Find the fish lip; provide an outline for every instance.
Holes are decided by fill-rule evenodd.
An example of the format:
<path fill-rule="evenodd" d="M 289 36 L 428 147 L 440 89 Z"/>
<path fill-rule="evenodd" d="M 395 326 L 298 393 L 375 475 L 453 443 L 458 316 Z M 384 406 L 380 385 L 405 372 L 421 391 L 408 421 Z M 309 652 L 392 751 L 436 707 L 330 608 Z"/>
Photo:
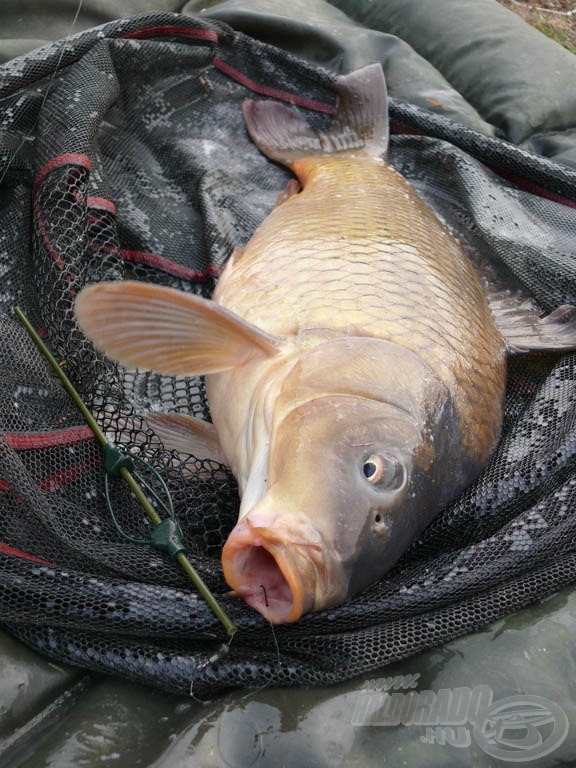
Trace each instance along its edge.
<path fill-rule="evenodd" d="M 244 549 L 243 554 L 248 556 L 252 562 L 258 561 L 262 563 L 264 552 L 269 558 L 270 568 L 263 573 L 254 583 L 238 585 L 237 590 L 246 603 L 258 611 L 261 615 L 272 623 L 290 623 L 296 621 L 311 607 L 304 599 L 304 589 L 301 582 L 279 551 L 273 552 L 275 548 L 262 545 L 253 545 Z"/>
<path fill-rule="evenodd" d="M 282 539 L 282 532 L 271 525 L 265 526 L 250 524 L 249 515 L 239 521 L 222 550 L 222 565 L 226 581 L 247 603 L 272 623 L 290 623 L 298 620 L 301 616 L 317 607 L 318 589 L 323 596 L 323 588 L 330 580 L 327 573 L 331 570 L 331 563 L 326 561 L 326 553 L 319 535 L 315 541 L 306 541 L 297 535 L 293 541 L 288 537 Z M 341 598 L 339 590 L 339 597 L 331 600 L 331 604 Z"/>

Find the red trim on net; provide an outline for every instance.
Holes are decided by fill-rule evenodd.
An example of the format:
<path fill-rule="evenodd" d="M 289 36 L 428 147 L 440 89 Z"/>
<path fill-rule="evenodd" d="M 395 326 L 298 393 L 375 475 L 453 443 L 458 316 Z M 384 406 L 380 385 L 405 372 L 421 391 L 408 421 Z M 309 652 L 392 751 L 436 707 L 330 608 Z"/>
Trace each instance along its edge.
<path fill-rule="evenodd" d="M 87 206 L 99 209 L 103 209 L 109 212 L 114 215 L 116 215 L 117 211 L 116 205 L 110 200 L 102 197 L 91 196 L 87 196 L 86 200 Z"/>
<path fill-rule="evenodd" d="M 50 566 L 54 565 L 48 561 L 47 561 L 1 542 L 0 543 L 0 553 L 6 555 L 13 556 L 42 565 Z"/>
<path fill-rule="evenodd" d="M 333 106 L 271 87 L 265 86 L 255 82 L 220 58 L 216 57 L 213 61 L 213 65 L 224 74 L 230 77 L 248 89 L 256 93 L 291 103 L 304 108 L 328 114 L 334 114 L 336 110 Z"/>
<path fill-rule="evenodd" d="M 65 263 L 61 256 L 52 243 L 47 231 L 41 215 L 41 210 L 38 198 L 36 196 L 36 191 L 39 184 L 46 175 L 48 173 L 55 168 L 65 165 L 70 165 L 81 168 L 89 173 L 92 164 L 88 156 L 78 153 L 66 153 L 55 157 L 48 161 L 38 173 L 35 178 L 33 186 L 33 194 L 36 198 L 34 202 L 34 212 L 38 225 L 39 230 L 46 247 L 56 264 L 63 273 L 66 280 L 71 284 L 72 279 L 71 275 L 67 272 Z M 75 298 L 75 291 L 70 284 L 70 297 L 73 302 Z M 70 173 L 75 172 L 72 168 Z"/>
<path fill-rule="evenodd" d="M 489 166 L 496 174 L 509 181 L 523 190 L 535 195 L 558 203 L 571 208 L 576 208 L 576 201 L 549 190 L 529 180 L 516 175 L 507 171 L 504 171 L 494 166 Z"/>
<path fill-rule="evenodd" d="M 64 261 L 59 253 L 53 245 L 49 237 L 40 213 L 40 206 L 37 199 L 34 206 L 34 213 L 35 213 L 41 235 L 46 247 L 55 263 L 64 274 L 65 279 L 71 284 L 72 282 L 72 276 L 66 271 L 66 266 Z M 74 300 L 76 294 L 70 284 L 70 290 L 71 299 Z"/>
<path fill-rule="evenodd" d="M 101 211 L 99 216 L 93 213 L 89 214 L 87 218 L 90 225 L 96 225 L 100 226 L 104 223 L 108 223 L 106 217 L 107 212 Z M 100 250 L 97 247 L 96 250 Z"/>
<path fill-rule="evenodd" d="M 134 31 L 120 36 L 124 39 L 139 39 L 160 36 L 183 36 L 201 40 L 206 40 L 216 44 L 219 42 L 218 34 L 211 30 L 195 28 L 189 28 L 171 25 L 163 25 Z"/>
<path fill-rule="evenodd" d="M 292 103 L 305 108 L 329 114 L 335 114 L 335 108 L 329 105 L 263 85 L 257 83 L 217 56 L 212 62 L 215 67 L 225 74 L 256 93 Z M 165 25 L 165 26 L 152 27 L 135 31 L 121 36 L 125 39 L 139 39 L 160 36 L 184 36 L 196 39 L 209 41 L 215 44 L 219 43 L 219 36 L 212 30 Z"/>
<path fill-rule="evenodd" d="M 44 165 L 36 175 L 33 186 L 33 193 L 42 179 L 52 170 L 57 167 L 64 165 L 74 165 L 79 166 L 90 172 L 92 165 L 90 158 L 87 155 L 79 153 L 66 153 L 55 157 L 54 157 Z"/>
<path fill-rule="evenodd" d="M 90 472 L 102 463 L 102 456 L 97 456 L 83 462 L 62 469 L 51 475 L 41 479 L 37 483 L 38 487 L 45 492 L 49 493 L 57 491 L 69 484 L 82 477 Z"/>
<path fill-rule="evenodd" d="M 410 127 L 394 121 L 390 121 L 389 128 L 391 133 L 395 134 L 412 135 L 425 135 L 425 133 L 418 129 Z"/>
<path fill-rule="evenodd" d="M 572 208 L 576 208 L 576 201 L 547 189 L 531 181 L 513 173 L 500 169 L 496 166 L 492 165 L 485 165 L 499 176 L 509 181 L 519 188 L 532 194 L 558 203 Z M 390 122 L 390 131 L 395 134 L 420 135 L 427 135 L 422 131 L 394 122 Z"/>
<path fill-rule="evenodd" d="M 36 484 L 42 491 L 49 493 L 57 491 L 74 481 L 86 475 L 97 467 L 101 465 L 102 461 L 102 456 L 97 456 L 77 464 L 67 467 L 37 481 Z M 14 492 L 14 490 L 5 479 L 0 478 L 0 491 L 10 492 Z"/>
<path fill-rule="evenodd" d="M 204 281 L 212 277 L 219 277 L 222 272 L 222 268 L 210 264 L 205 271 L 197 270 L 181 265 L 176 262 L 153 253 L 127 249 L 119 249 L 113 246 L 102 246 L 89 239 L 88 244 L 95 251 L 101 251 L 112 255 L 122 260 L 148 266 L 176 277 L 193 281 Z"/>
<path fill-rule="evenodd" d="M 35 202 L 34 210 L 37 220 L 39 229 L 43 240 L 55 263 L 56 263 L 60 270 L 65 271 L 65 264 L 62 258 L 58 252 L 54 247 L 48 235 L 44 224 L 40 214 L 40 207 L 38 202 Z M 71 277 L 67 272 L 64 277 L 71 283 Z"/>
<path fill-rule="evenodd" d="M 94 435 L 91 429 L 86 426 L 80 426 L 62 430 L 31 433 L 16 433 L 3 435 L 9 446 L 14 450 L 28 450 L 50 448 L 60 446 L 72 445 L 87 440 L 94 439 Z"/>
<path fill-rule="evenodd" d="M 221 268 L 211 265 L 209 265 L 205 271 L 196 270 L 182 265 L 153 253 L 122 249 L 118 252 L 125 261 L 137 263 L 146 265 L 180 278 L 186 279 L 192 281 L 200 281 L 205 280 L 210 277 L 218 277 L 221 273 Z"/>

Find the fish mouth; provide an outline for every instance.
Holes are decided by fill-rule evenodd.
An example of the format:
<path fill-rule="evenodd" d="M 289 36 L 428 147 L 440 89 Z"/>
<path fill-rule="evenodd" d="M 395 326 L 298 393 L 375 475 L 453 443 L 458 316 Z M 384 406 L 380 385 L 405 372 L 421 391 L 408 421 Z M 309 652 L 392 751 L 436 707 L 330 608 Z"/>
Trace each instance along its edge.
<path fill-rule="evenodd" d="M 265 618 L 274 624 L 294 622 L 309 611 L 338 601 L 338 597 L 326 599 L 326 587 L 328 568 L 320 535 L 308 523 L 304 531 L 300 525 L 295 528 L 284 524 L 280 518 L 263 521 L 250 512 L 245 518 L 241 519 L 231 533 L 222 551 L 222 563 L 225 579 L 232 589 Z"/>

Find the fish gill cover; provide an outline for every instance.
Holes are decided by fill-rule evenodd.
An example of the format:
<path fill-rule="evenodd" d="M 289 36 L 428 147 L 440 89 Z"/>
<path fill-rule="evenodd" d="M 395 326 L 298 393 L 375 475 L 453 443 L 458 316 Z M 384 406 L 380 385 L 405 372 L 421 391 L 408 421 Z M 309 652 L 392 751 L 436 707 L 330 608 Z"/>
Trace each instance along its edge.
<path fill-rule="evenodd" d="M 172 378 L 124 369 L 98 354 L 77 328 L 73 310 L 76 295 L 87 282 L 127 279 L 150 281 L 209 298 L 229 254 L 246 241 L 273 206 L 290 173 L 263 158 L 246 134 L 240 104 L 253 93 L 299 105 L 315 128 L 327 127 L 336 102 L 333 75 L 219 24 L 163 13 L 111 23 L 8 63 L 0 72 L 0 381 L 0 618 L 3 628 L 49 657 L 154 685 L 173 692 L 206 696 L 234 686 L 325 684 L 352 677 L 483 626 L 572 582 L 576 562 L 575 507 L 576 497 L 576 356 L 536 353 L 511 358 L 502 439 L 484 474 L 437 518 L 391 573 L 350 602 L 274 630 L 260 615 L 228 595 L 218 556 L 237 516 L 237 492 L 231 474 L 221 465 L 170 454 L 141 418 L 145 411 L 174 411 L 209 418 L 203 381 L 195 378 Z M 474 253 L 532 293 L 544 311 L 576 300 L 576 173 L 405 103 L 392 102 L 390 160 Z M 239 628 L 225 658 L 216 653 L 226 636 L 215 617 L 168 558 L 146 546 L 121 539 L 104 501 L 104 469 L 101 448 L 11 310 L 19 304 L 43 336 L 109 438 L 153 463 L 168 484 L 192 562 Z M 150 535 L 150 527 L 128 489 L 118 484 L 112 488 L 114 510 L 124 529 L 138 538 Z"/>

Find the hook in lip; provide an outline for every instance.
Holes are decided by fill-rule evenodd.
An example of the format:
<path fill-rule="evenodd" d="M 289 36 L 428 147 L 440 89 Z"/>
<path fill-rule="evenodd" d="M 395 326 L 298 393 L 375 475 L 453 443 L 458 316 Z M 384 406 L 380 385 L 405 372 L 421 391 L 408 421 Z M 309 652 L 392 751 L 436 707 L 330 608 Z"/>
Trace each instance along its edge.
<path fill-rule="evenodd" d="M 265 586 L 261 584 L 260 587 L 262 589 L 264 593 L 265 606 L 268 607 L 269 607 L 268 599 Z"/>

